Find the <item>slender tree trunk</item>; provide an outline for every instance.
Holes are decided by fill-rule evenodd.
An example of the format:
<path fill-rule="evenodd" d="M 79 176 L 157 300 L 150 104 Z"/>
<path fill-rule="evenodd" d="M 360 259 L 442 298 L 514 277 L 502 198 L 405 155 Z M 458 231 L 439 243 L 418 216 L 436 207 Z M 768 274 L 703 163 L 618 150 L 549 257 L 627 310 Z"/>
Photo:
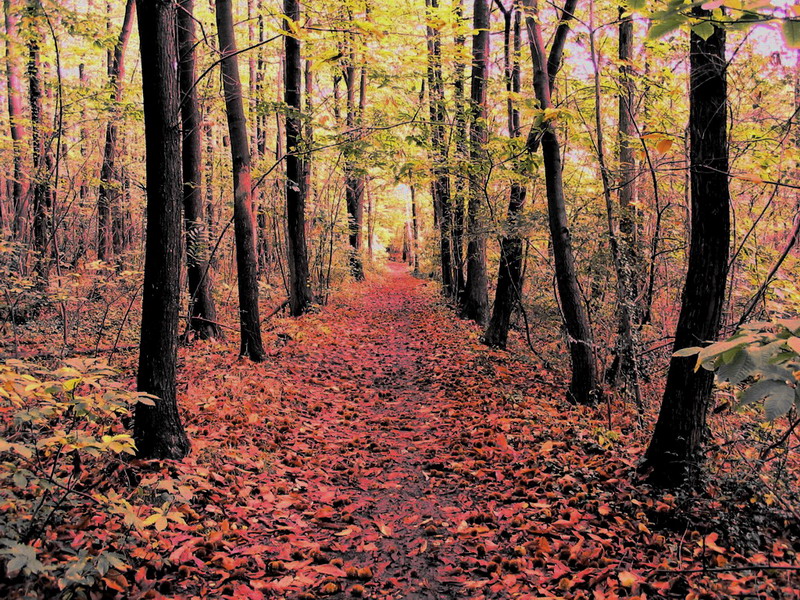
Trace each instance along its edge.
<path fill-rule="evenodd" d="M 452 228 L 451 232 L 454 294 L 460 304 L 463 300 L 465 288 L 466 269 L 464 254 L 465 221 L 466 217 L 465 202 L 468 194 L 467 175 L 469 162 L 467 112 L 467 103 L 465 97 L 465 64 L 457 57 L 454 67 L 454 101 L 455 107 L 453 136 L 455 140 L 454 183 L 452 198 Z M 459 30 L 455 37 L 454 42 L 459 58 L 466 43 L 466 36 Z M 463 0 L 459 0 L 453 7 L 460 27 L 463 20 Z"/>
<path fill-rule="evenodd" d="M 28 10 L 33 31 L 28 40 L 28 58 L 27 71 L 29 87 L 30 120 L 33 167 L 33 247 L 38 252 L 36 271 L 39 276 L 46 280 L 50 262 L 46 251 L 50 229 L 51 198 L 50 193 L 50 173 L 47 167 L 45 158 L 44 119 L 42 101 L 42 89 L 39 38 L 37 25 L 40 15 L 40 8 L 39 0 L 30 0 Z"/>
<path fill-rule="evenodd" d="M 726 35 L 724 27 L 715 27 L 713 33 L 705 40 L 692 31 L 690 39 L 690 116 L 689 120 L 691 203 L 691 238 L 686 279 L 675 338 L 674 351 L 715 339 L 719 333 L 727 278 L 730 235 L 730 200 L 728 176 L 727 116 Z M 684 483 L 695 471 L 702 458 L 702 444 L 706 429 L 706 419 L 713 382 L 713 373 L 704 369 L 695 370 L 695 357 L 683 358 L 673 356 L 670 363 L 661 410 L 643 465 L 655 483 L 672 487 Z M 709 19 L 711 12 L 696 6 L 693 10 L 694 17 Z"/>
<path fill-rule="evenodd" d="M 108 68 L 111 90 L 109 120 L 106 130 L 104 150 L 101 168 L 98 201 L 98 259 L 106 261 L 110 260 L 114 253 L 112 213 L 119 210 L 119 199 L 122 183 L 116 162 L 118 153 L 117 148 L 119 109 L 118 104 L 121 100 L 124 86 L 124 56 L 133 26 L 133 19 L 136 6 L 134 0 L 127 0 L 122 27 Z"/>
<path fill-rule="evenodd" d="M 562 174 L 561 149 L 556 130 L 551 120 L 544 120 L 536 133 L 541 143 L 545 176 L 549 226 L 553 251 L 557 287 L 572 364 L 572 376 L 568 396 L 571 401 L 586 404 L 596 401 L 598 382 L 593 340 L 588 314 L 581 295 L 565 202 Z M 549 70 L 551 63 L 556 70 L 560 62 L 560 52 L 556 57 L 551 51 L 550 60 L 546 58 L 544 42 L 534 0 L 523 0 L 526 11 L 526 20 L 533 65 L 535 94 L 542 110 L 552 108 L 551 89 L 554 76 Z M 558 26 L 556 40 L 562 27 Z M 530 138 L 528 148 L 533 150 Z M 574 10 L 574 2 L 569 12 Z M 553 48 L 557 48 L 555 40 Z"/>
<path fill-rule="evenodd" d="M 454 281 L 454 274 L 452 254 L 452 215 L 450 181 L 447 164 L 448 155 L 445 128 L 446 117 L 444 87 L 442 71 L 441 35 L 437 28 L 428 25 L 426 31 L 428 54 L 427 76 L 429 99 L 432 175 L 431 191 L 433 200 L 435 224 L 439 231 L 439 243 L 443 290 L 446 296 L 455 298 L 458 291 Z M 434 18 L 439 7 L 438 0 L 426 0 L 429 16 Z"/>
<path fill-rule="evenodd" d="M 194 49 L 195 41 L 194 0 L 179 0 L 178 21 L 182 132 L 183 200 L 186 246 L 187 271 L 189 288 L 189 328 L 201 339 L 222 337 L 222 331 L 218 324 L 213 296 L 213 281 L 208 259 L 209 243 L 203 204 L 202 175 L 202 135 L 198 96 L 195 84 L 195 58 Z"/>
<path fill-rule="evenodd" d="M 287 219 L 287 254 L 289 270 L 289 299 L 290 313 L 294 316 L 298 316 L 306 312 L 312 303 L 306 239 L 305 235 L 306 169 L 302 158 L 303 146 L 301 117 L 302 105 L 301 88 L 302 66 L 299 40 L 291 36 L 284 36 L 285 44 L 285 72 L 284 98 L 289 110 L 286 119 L 286 185 Z M 298 0 L 284 0 L 284 16 L 293 22 L 300 22 L 300 5 Z"/>
<path fill-rule="evenodd" d="M 501 348 L 506 348 L 512 313 L 521 296 L 522 288 L 523 240 L 518 231 L 519 217 L 525 205 L 527 193 L 525 185 L 516 176 L 511 184 L 505 234 L 501 240 L 501 252 L 495 300 L 491 319 L 484 335 L 484 340 L 488 345 Z M 508 105 L 508 121 L 509 135 L 513 138 L 520 138 L 522 133 L 519 113 L 514 104 L 512 94 L 520 94 L 521 14 L 512 7 L 505 12 L 504 58 L 506 76 L 506 89 L 509 94 Z M 513 19 L 513 57 L 512 52 L 512 17 Z"/>
<path fill-rule="evenodd" d="M 258 362 L 265 358 L 260 327 L 256 243 L 256 227 L 252 196 L 252 182 L 250 168 L 250 156 L 236 49 L 232 10 L 232 0 L 216 0 L 216 18 L 221 52 L 223 57 L 221 65 L 232 160 L 234 195 L 234 225 L 238 282 L 241 343 L 240 354 Z"/>
<path fill-rule="evenodd" d="M 158 0 L 138 0 L 145 126 L 147 194 L 147 224 L 140 347 L 137 389 L 156 397 L 153 406 L 140 403 L 135 406 L 134 435 L 139 458 L 179 459 L 188 454 L 190 447 L 179 416 L 176 395 L 176 384 L 181 246 L 181 167 L 177 35 L 177 4 Z"/>
<path fill-rule="evenodd" d="M 489 308 L 488 293 L 488 280 L 486 262 L 486 221 L 485 212 L 486 146 L 488 139 L 486 124 L 487 116 L 487 108 L 486 104 L 489 54 L 489 30 L 490 24 L 488 0 L 475 0 L 474 5 L 473 28 L 476 32 L 473 36 L 473 53 L 470 108 L 470 151 L 471 167 L 469 177 L 469 189 L 467 231 L 467 275 L 461 315 L 482 325 L 486 323 Z"/>
<path fill-rule="evenodd" d="M 590 52 L 594 73 L 594 87 L 596 146 L 606 210 L 610 252 L 616 278 L 617 320 L 616 361 L 619 366 L 617 371 L 622 381 L 620 388 L 623 395 L 633 400 L 640 413 L 643 409 L 640 393 L 637 361 L 638 347 L 633 326 L 633 314 L 635 303 L 635 296 L 632 290 L 632 276 L 631 265 L 625 253 L 626 243 L 621 243 L 622 231 L 618 233 L 612 195 L 612 176 L 606 164 L 603 122 L 600 66 L 596 48 L 594 22 L 594 1 L 590 1 Z"/>
<path fill-rule="evenodd" d="M 22 98 L 22 82 L 20 72 L 20 58 L 14 47 L 19 39 L 19 6 L 9 0 L 4 0 L 4 7 L 6 38 L 7 95 L 9 118 L 13 155 L 13 184 L 11 190 L 11 200 L 13 212 L 12 227 L 16 239 L 21 240 L 25 238 L 27 234 L 29 211 L 28 199 L 29 185 L 24 166 L 24 151 L 23 146 L 26 135 L 24 124 L 25 120 Z"/>
<path fill-rule="evenodd" d="M 419 274 L 419 235 L 415 186 L 411 184 L 410 188 L 411 198 L 412 232 L 413 236 L 413 243 L 414 261 L 413 265 L 414 269 L 414 274 Z"/>

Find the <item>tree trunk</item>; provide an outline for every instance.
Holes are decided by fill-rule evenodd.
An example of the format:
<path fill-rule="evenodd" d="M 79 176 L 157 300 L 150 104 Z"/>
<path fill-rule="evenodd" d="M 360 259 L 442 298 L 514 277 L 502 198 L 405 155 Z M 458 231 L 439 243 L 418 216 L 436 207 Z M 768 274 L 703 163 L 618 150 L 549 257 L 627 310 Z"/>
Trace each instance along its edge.
<path fill-rule="evenodd" d="M 108 70 L 111 90 L 109 120 L 107 124 L 103 157 L 101 168 L 98 201 L 98 259 L 105 261 L 110 260 L 114 253 L 112 223 L 112 212 L 119 210 L 119 199 L 122 183 L 118 169 L 116 165 L 119 110 L 118 104 L 121 100 L 124 86 L 124 56 L 133 26 L 133 19 L 135 8 L 135 0 L 127 0 L 124 19 Z"/>
<path fill-rule="evenodd" d="M 455 107 L 453 136 L 455 140 L 454 183 L 452 197 L 452 228 L 451 232 L 454 294 L 460 305 L 464 297 L 466 270 L 464 251 L 465 221 L 466 217 L 465 202 L 468 193 L 467 176 L 469 161 L 467 113 L 465 94 L 465 65 L 460 57 L 466 43 L 466 36 L 459 31 L 455 37 L 454 42 L 458 55 L 454 67 L 454 103 Z M 458 1 L 453 7 L 459 26 L 463 20 L 462 0 Z"/>
<path fill-rule="evenodd" d="M 500 348 L 506 348 L 511 317 L 522 292 L 523 240 L 518 232 L 519 216 L 524 207 L 527 193 L 526 186 L 516 178 L 512 182 L 509 197 L 506 226 L 506 232 L 501 241 L 501 253 L 495 298 L 492 316 L 483 338 L 487 345 Z M 512 8 L 505 12 L 504 53 L 506 88 L 509 93 L 508 106 L 508 121 L 509 135 L 514 139 L 522 136 L 519 112 L 513 104 L 513 94 L 519 94 L 521 89 L 520 78 L 521 30 L 521 13 L 514 9 L 512 3 Z M 513 58 L 511 49 L 512 44 L 512 15 L 513 17 Z"/>
<path fill-rule="evenodd" d="M 259 295 L 257 275 L 256 230 L 252 196 L 252 184 L 250 168 L 250 156 L 236 49 L 232 10 L 232 0 L 216 0 L 216 18 L 221 52 L 223 57 L 221 65 L 232 160 L 234 195 L 234 224 L 238 283 L 241 342 L 240 354 L 258 362 L 265 358 L 261 336 L 259 310 Z"/>
<path fill-rule="evenodd" d="M 177 38 L 177 4 L 158 0 L 138 0 L 145 127 L 146 159 L 147 222 L 140 348 L 137 390 L 156 396 L 153 407 L 140 403 L 135 408 L 134 435 L 139 458 L 179 459 L 188 454 L 190 447 L 179 416 L 176 397 L 176 384 L 181 243 L 181 172 Z"/>
<path fill-rule="evenodd" d="M 452 215 L 450 181 L 447 165 L 448 154 L 445 130 L 446 113 L 443 77 L 442 72 L 441 35 L 438 29 L 429 25 L 426 29 L 428 55 L 427 76 L 429 95 L 429 107 L 431 135 L 431 157 L 433 179 L 431 185 L 435 224 L 439 231 L 439 245 L 443 292 L 447 296 L 455 299 L 458 291 L 454 281 L 454 274 L 452 254 Z M 434 17 L 439 5 L 438 0 L 426 0 L 429 17 Z"/>
<path fill-rule="evenodd" d="M 302 108 L 301 87 L 302 67 L 299 39 L 285 35 L 285 71 L 284 99 L 288 109 L 286 120 L 286 183 L 287 229 L 287 255 L 289 270 L 289 304 L 291 316 L 299 316 L 306 312 L 312 303 L 312 299 L 305 232 L 305 208 L 307 188 L 306 171 L 301 153 L 305 150 L 303 146 L 301 116 Z M 300 5 L 298 0 L 284 0 L 284 16 L 293 22 L 300 22 Z"/>
<path fill-rule="evenodd" d="M 46 280 L 50 261 L 47 255 L 48 238 L 50 234 L 50 214 L 51 210 L 50 181 L 51 174 L 47 168 L 45 157 L 45 144 L 43 126 L 44 119 L 42 103 L 42 88 L 39 40 L 37 22 L 40 17 L 40 5 L 38 0 L 30 0 L 28 7 L 29 15 L 32 20 L 30 26 L 34 30 L 28 41 L 28 58 L 27 71 L 29 87 L 29 95 L 33 177 L 33 246 L 38 254 L 36 262 L 36 272 L 41 278 Z"/>
<path fill-rule="evenodd" d="M 27 234 L 28 220 L 28 196 L 29 186 L 24 167 L 24 153 L 23 146 L 26 133 L 24 125 L 25 118 L 22 100 L 22 82 L 20 72 L 19 57 L 13 48 L 19 37 L 19 21 L 18 6 L 9 0 L 4 0 L 4 9 L 6 36 L 7 95 L 10 129 L 13 153 L 13 184 L 11 190 L 11 200 L 13 213 L 12 224 L 13 233 L 18 240 L 24 239 Z"/>
<path fill-rule="evenodd" d="M 691 238 L 686 279 L 675 338 L 674 351 L 715 339 L 719 332 L 726 286 L 730 237 L 730 198 L 728 177 L 726 47 L 725 28 L 716 27 L 706 41 L 692 31 L 690 39 L 690 116 L 689 120 L 691 205 Z M 671 487 L 684 483 L 695 471 L 702 458 L 702 443 L 706 429 L 706 418 L 713 382 L 713 373 L 704 369 L 695 370 L 696 357 L 682 358 L 673 356 L 670 363 L 661 410 L 643 465 L 655 483 Z M 692 11 L 695 17 L 709 19 L 711 12 L 697 7 Z"/>
<path fill-rule="evenodd" d="M 415 186 L 410 185 L 411 201 L 412 231 L 413 237 L 413 243 L 414 263 L 413 261 L 414 274 L 419 274 L 419 236 L 416 199 Z"/>
<path fill-rule="evenodd" d="M 208 259 L 209 241 L 206 224 L 202 186 L 202 136 L 198 97 L 195 85 L 195 58 L 194 49 L 195 41 L 194 0 L 179 0 L 178 19 L 179 54 L 180 64 L 179 72 L 181 96 L 183 191 L 183 200 L 186 246 L 187 271 L 189 288 L 189 329 L 202 339 L 222 337 L 222 331 L 218 324 L 213 294 L 212 276 Z"/>
<path fill-rule="evenodd" d="M 553 251 L 557 287 L 572 364 L 572 375 L 568 396 L 571 401 L 589 405 L 596 400 L 598 384 L 594 347 L 588 313 L 581 297 L 564 196 L 560 143 L 552 120 L 544 120 L 536 133 L 541 141 L 548 207 L 548 219 Z M 554 77 L 549 71 L 549 62 L 556 68 L 560 63 L 560 51 L 556 57 L 551 53 L 550 60 L 546 59 L 544 42 L 534 0 L 524 0 L 534 75 L 534 88 L 541 110 L 552 109 L 551 88 Z M 527 149 L 532 150 L 530 137 Z M 557 30 L 556 39 L 561 28 L 561 24 Z M 570 13 L 575 9 L 573 4 Z"/>
<path fill-rule="evenodd" d="M 467 232 L 467 275 L 461 315 L 482 325 L 486 323 L 489 308 L 488 295 L 488 282 L 486 262 L 486 224 L 485 209 L 486 147 L 488 137 L 486 128 L 487 112 L 486 102 L 489 52 L 489 33 L 490 21 L 488 0 L 475 0 L 474 5 L 473 28 L 476 32 L 473 36 L 472 68 L 470 108 L 470 163 Z"/>

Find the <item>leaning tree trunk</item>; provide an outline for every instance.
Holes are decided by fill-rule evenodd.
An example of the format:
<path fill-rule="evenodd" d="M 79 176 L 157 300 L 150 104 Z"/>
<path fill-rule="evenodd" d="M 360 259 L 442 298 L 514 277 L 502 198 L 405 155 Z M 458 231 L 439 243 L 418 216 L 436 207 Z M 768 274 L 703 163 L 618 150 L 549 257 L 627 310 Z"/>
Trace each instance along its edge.
<path fill-rule="evenodd" d="M 238 283 L 241 342 L 240 353 L 257 362 L 262 361 L 265 356 L 261 336 L 259 310 L 259 297 L 257 273 L 256 231 L 252 197 L 252 182 L 250 168 L 250 156 L 236 49 L 232 10 L 232 0 L 216 0 L 216 16 L 222 61 L 222 74 L 232 159 L 234 194 L 234 222 Z"/>
<path fill-rule="evenodd" d="M 727 279 L 730 233 L 727 127 L 726 33 L 723 27 L 716 27 L 707 40 L 692 32 L 690 40 L 690 115 L 689 120 L 691 208 L 691 238 L 686 279 L 673 350 L 678 351 L 716 338 L 719 332 Z M 702 443 L 706 430 L 706 419 L 713 382 L 713 373 L 704 369 L 695 370 L 695 357 L 683 358 L 673 356 L 670 363 L 664 395 L 658 420 L 642 466 L 650 471 L 652 482 L 671 487 L 681 485 L 694 473 L 702 458 Z M 695 7 L 693 16 L 710 19 L 711 12 Z"/>
<path fill-rule="evenodd" d="M 13 156 L 13 184 L 11 188 L 11 200 L 13 212 L 12 227 L 16 240 L 24 239 L 27 234 L 28 212 L 28 195 L 29 185 L 24 171 L 24 154 L 23 145 L 26 133 L 24 125 L 25 119 L 22 101 L 22 83 L 19 64 L 19 57 L 14 50 L 14 45 L 18 42 L 19 34 L 19 21 L 18 6 L 9 0 L 4 0 L 4 8 L 6 39 L 7 97 Z"/>
<path fill-rule="evenodd" d="M 289 303 L 291 315 L 298 316 L 306 312 L 312 303 L 312 299 L 305 232 L 305 206 L 308 187 L 306 179 L 306 169 L 301 157 L 303 140 L 301 126 L 301 81 L 302 69 L 299 40 L 294 36 L 285 35 L 285 71 L 284 100 L 289 109 L 286 119 L 286 185 L 287 219 L 287 255 L 289 270 Z M 300 18 L 300 5 L 298 0 L 284 0 L 284 16 L 292 22 L 298 22 Z"/>
<path fill-rule="evenodd" d="M 183 189 L 183 200 L 186 246 L 186 257 L 189 292 L 189 330 L 194 332 L 200 339 L 219 338 L 223 335 L 217 321 L 209 259 L 209 241 L 202 188 L 202 132 L 198 98 L 195 83 L 195 41 L 194 0 L 179 0 L 178 29 L 180 60 L 179 74 L 181 95 Z"/>
<path fill-rule="evenodd" d="M 523 240 L 518 231 L 520 215 L 525 205 L 527 190 L 516 174 L 511 184 L 506 222 L 506 232 L 500 243 L 501 253 L 494 305 L 491 318 L 483 339 L 487 345 L 502 348 L 506 347 L 512 313 L 521 296 L 522 286 Z M 512 8 L 505 12 L 504 53 L 506 89 L 509 94 L 507 103 L 509 135 L 513 138 L 521 137 L 520 115 L 513 102 L 514 94 L 519 95 L 521 89 L 520 78 L 521 30 L 521 13 Z M 513 59 L 511 47 L 512 16 L 513 14 Z"/>
<path fill-rule="evenodd" d="M 153 405 L 140 403 L 135 406 L 134 435 L 139 458 L 179 459 L 188 454 L 190 446 L 179 416 L 176 397 L 176 384 L 181 243 L 181 149 L 177 40 L 177 4 L 158 0 L 138 0 L 145 127 L 146 163 L 147 221 L 140 348 L 137 389 L 156 397 L 152 399 Z"/>
<path fill-rule="evenodd" d="M 474 7 L 473 28 L 476 32 L 473 36 L 473 53 L 470 110 L 470 151 L 471 167 L 469 177 L 468 215 L 467 222 L 467 274 L 461 316 L 485 325 L 488 315 L 489 306 L 488 297 L 488 280 L 486 262 L 486 222 L 484 204 L 484 197 L 487 132 L 486 128 L 487 110 L 486 106 L 489 50 L 489 31 L 490 21 L 488 0 L 475 0 Z"/>
<path fill-rule="evenodd" d="M 105 261 L 111 260 L 113 253 L 112 212 L 118 209 L 122 182 L 116 162 L 118 153 L 117 148 L 119 111 L 118 103 L 121 101 L 124 83 L 124 55 L 132 31 L 135 8 L 135 0 L 127 0 L 122 27 L 113 52 L 113 56 L 109 65 L 109 79 L 111 90 L 109 120 L 107 124 L 103 157 L 101 168 L 98 201 L 98 259 Z"/>
<path fill-rule="evenodd" d="M 543 121 L 537 132 L 541 143 L 545 176 L 549 226 L 554 258 L 556 280 L 572 365 L 572 377 L 567 397 L 572 401 L 584 404 L 592 404 L 596 399 L 598 382 L 592 335 L 588 314 L 581 295 L 566 208 L 562 175 L 561 148 L 553 121 L 549 119 Z M 534 0 L 524 0 L 534 75 L 534 88 L 541 110 L 552 109 L 551 88 L 554 75 L 550 73 L 550 68 L 557 69 L 560 62 L 560 49 L 557 45 L 559 26 L 553 48 L 559 50 L 557 55 L 551 52 L 550 59 L 546 58 L 544 42 Z"/>

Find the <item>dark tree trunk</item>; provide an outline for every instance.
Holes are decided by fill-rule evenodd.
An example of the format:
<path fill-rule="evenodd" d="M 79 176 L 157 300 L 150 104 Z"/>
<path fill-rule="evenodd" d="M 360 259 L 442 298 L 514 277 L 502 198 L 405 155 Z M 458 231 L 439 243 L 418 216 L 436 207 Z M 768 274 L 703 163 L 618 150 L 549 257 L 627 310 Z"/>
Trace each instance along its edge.
<path fill-rule="evenodd" d="M 486 323 L 489 308 L 488 293 L 488 280 L 486 262 L 486 231 L 485 202 L 486 154 L 487 132 L 486 128 L 487 110 L 486 103 L 489 53 L 489 28 L 490 24 L 488 0 L 475 0 L 474 5 L 473 28 L 476 32 L 473 36 L 473 53 L 470 104 L 470 163 L 467 232 L 467 273 L 461 315 L 482 325 Z"/>
<path fill-rule="evenodd" d="M 291 316 L 299 316 L 306 312 L 312 302 L 305 230 L 305 208 L 307 188 L 306 171 L 302 157 L 303 147 L 301 113 L 302 109 L 301 88 L 302 67 L 299 40 L 291 36 L 285 36 L 285 71 L 284 99 L 289 111 L 286 118 L 286 185 L 287 219 L 287 255 L 289 270 L 289 303 Z M 300 20 L 300 6 L 298 0 L 284 0 L 284 16 L 295 23 Z"/>
<path fill-rule="evenodd" d="M 50 173 L 47 168 L 45 156 L 45 143 L 43 127 L 44 118 L 42 106 L 42 90 L 39 39 L 36 23 L 39 18 L 40 5 L 38 0 L 31 0 L 28 5 L 28 11 L 34 31 L 28 42 L 28 58 L 27 71 L 29 87 L 29 95 L 33 177 L 33 247 L 38 252 L 36 271 L 39 276 L 46 280 L 49 262 L 46 249 L 50 232 L 50 213 L 52 209 L 50 191 Z"/>
<path fill-rule="evenodd" d="M 431 191 L 433 200 L 435 224 L 439 231 L 439 242 L 443 290 L 446 296 L 456 298 L 458 290 L 454 282 L 454 274 L 452 254 L 452 215 L 450 182 L 447 164 L 448 157 L 445 124 L 446 117 L 444 87 L 442 71 L 441 36 L 437 29 L 427 26 L 426 31 L 428 54 L 427 76 L 429 99 L 432 175 Z M 439 6 L 438 0 L 425 0 L 430 13 L 434 15 Z"/>
<path fill-rule="evenodd" d="M 362 124 L 363 103 L 365 99 L 365 73 L 361 71 L 359 98 L 361 102 L 360 111 L 356 101 L 356 74 L 354 41 L 350 35 L 347 40 L 347 48 L 343 63 L 343 74 L 346 90 L 346 123 L 348 143 L 346 148 L 345 171 L 345 184 L 346 206 L 348 217 L 348 239 L 350 247 L 349 261 L 351 274 L 357 282 L 365 279 L 361 254 L 363 247 L 364 177 L 357 172 L 355 142 L 358 137 L 358 130 Z"/>
<path fill-rule="evenodd" d="M 411 201 L 412 231 L 413 239 L 413 246 L 414 260 L 413 262 L 414 274 L 419 274 L 419 235 L 416 198 L 415 187 L 410 185 Z"/>
<path fill-rule="evenodd" d="M 222 72 L 227 118 L 232 158 L 234 196 L 234 223 L 238 282 L 241 341 L 240 354 L 258 362 L 265 358 L 260 329 L 258 281 L 257 277 L 256 228 L 252 197 L 252 182 L 250 168 L 250 156 L 236 49 L 232 10 L 232 0 L 216 0 L 216 16 L 222 61 Z"/>
<path fill-rule="evenodd" d="M 9 0 L 4 0 L 6 40 L 7 97 L 13 156 L 13 183 L 11 189 L 11 200 L 13 212 L 12 227 L 16 239 L 23 239 L 27 236 L 28 218 L 28 196 L 29 186 L 24 167 L 24 151 L 25 129 L 24 124 L 25 118 L 22 100 L 22 82 L 20 73 L 19 58 L 13 47 L 19 39 L 19 21 L 18 6 Z"/>
<path fill-rule="evenodd" d="M 118 104 L 121 100 L 124 83 L 124 55 L 132 31 L 135 8 L 135 0 L 127 0 L 124 19 L 108 70 L 111 89 L 109 121 L 106 130 L 104 150 L 101 168 L 98 201 L 98 259 L 106 261 L 110 260 L 114 252 L 112 224 L 113 213 L 120 210 L 119 203 L 122 182 L 116 162 L 118 152 L 117 147 L 119 111 Z"/>
<path fill-rule="evenodd" d="M 176 13 L 177 4 L 158 0 L 138 0 L 145 126 L 147 194 L 147 223 L 139 364 L 136 389 L 156 397 L 153 406 L 138 403 L 135 410 L 134 435 L 139 458 L 179 459 L 188 454 L 190 446 L 179 417 L 176 395 L 176 384 L 181 246 L 181 149 Z"/>
<path fill-rule="evenodd" d="M 516 177 L 512 182 L 510 191 L 505 234 L 500 242 L 501 252 L 497 284 L 493 312 L 484 336 L 484 342 L 492 347 L 506 348 L 511 317 L 521 296 L 522 286 L 523 240 L 518 232 L 519 218 L 525 204 L 527 191 L 525 186 Z M 513 103 L 513 94 L 520 94 L 520 88 L 521 14 L 512 8 L 505 12 L 504 53 L 506 88 L 509 93 L 508 106 L 508 121 L 509 135 L 513 138 L 519 138 L 521 134 L 520 114 Z M 512 55 L 512 16 L 513 18 L 513 58 Z"/>
<path fill-rule="evenodd" d="M 636 243 L 636 210 L 633 204 L 635 188 L 635 168 L 634 141 L 637 133 L 634 124 L 634 82 L 632 76 L 632 62 L 634 23 L 630 14 L 620 18 L 618 48 L 620 89 L 618 106 L 619 164 L 618 200 L 620 208 L 620 237 L 623 258 L 629 263 L 632 272 L 631 291 L 632 298 L 637 298 L 639 285 L 638 278 L 640 263 Z M 621 16 L 628 9 L 620 7 Z"/>
<path fill-rule="evenodd" d="M 452 228 L 451 232 L 454 294 L 460 305 L 464 295 L 466 274 L 464 252 L 465 221 L 466 217 L 465 206 L 468 191 L 467 176 L 469 161 L 467 111 L 467 105 L 465 97 L 465 65 L 459 57 L 454 66 L 454 103 L 455 107 L 453 136 L 455 140 L 454 183 L 452 197 Z M 465 46 L 466 36 L 459 32 L 455 37 L 454 42 L 460 57 Z M 462 0 L 458 0 L 453 8 L 460 25 L 463 20 Z"/>
<path fill-rule="evenodd" d="M 541 142 L 545 176 L 549 226 L 553 251 L 557 287 L 572 364 L 572 376 L 568 396 L 571 401 L 590 405 L 596 400 L 598 384 L 594 347 L 588 313 L 581 297 L 564 196 L 560 143 L 552 120 L 545 120 L 536 133 Z M 555 58 L 551 51 L 550 61 L 546 58 L 544 42 L 534 0 L 523 0 L 527 11 L 526 18 L 533 65 L 535 94 L 542 110 L 552 108 L 551 87 L 555 77 L 549 74 L 549 62 L 556 68 L 560 63 L 560 50 Z M 562 27 L 558 26 L 556 40 Z M 531 139 L 527 147 L 532 150 Z M 569 11 L 574 10 L 574 2 Z"/>
<path fill-rule="evenodd" d="M 217 322 L 216 310 L 213 295 L 212 275 L 208 258 L 209 250 L 209 240 L 204 212 L 202 186 L 202 136 L 198 97 L 195 85 L 195 58 L 194 49 L 195 41 L 194 0 L 179 0 L 178 27 L 180 62 L 179 74 L 181 95 L 183 190 L 183 200 L 186 246 L 186 254 L 189 291 L 189 327 L 200 339 L 222 338 L 222 331 Z"/>
<path fill-rule="evenodd" d="M 715 27 L 714 33 L 706 40 L 692 32 L 690 40 L 690 120 L 691 240 L 681 310 L 675 336 L 674 351 L 715 339 L 719 333 L 727 278 L 730 235 L 730 198 L 728 177 L 726 47 L 725 28 Z M 713 382 L 713 373 L 704 369 L 695 370 L 696 357 L 685 358 L 673 357 L 670 363 L 662 405 L 653 436 L 645 456 L 643 469 L 650 469 L 651 480 L 661 485 L 676 486 L 686 482 L 702 460 L 702 444 L 706 429 L 706 418 Z M 711 12 L 695 7 L 693 15 L 700 18 L 710 18 Z"/>

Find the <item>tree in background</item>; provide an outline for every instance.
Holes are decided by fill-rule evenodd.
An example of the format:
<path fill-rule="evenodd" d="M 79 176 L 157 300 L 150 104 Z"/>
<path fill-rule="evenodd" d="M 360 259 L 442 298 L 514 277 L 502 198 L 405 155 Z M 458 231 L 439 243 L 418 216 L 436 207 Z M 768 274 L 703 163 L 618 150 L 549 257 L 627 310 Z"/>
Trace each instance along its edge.
<path fill-rule="evenodd" d="M 241 338 L 240 353 L 259 363 L 265 356 L 261 335 L 257 270 L 255 218 L 253 207 L 249 146 L 242 97 L 242 88 L 240 80 L 232 11 L 232 0 L 218 0 L 216 4 L 216 16 L 220 48 L 223 57 L 221 65 L 232 160 L 234 197 L 234 226 L 238 283 L 240 334 Z"/>

